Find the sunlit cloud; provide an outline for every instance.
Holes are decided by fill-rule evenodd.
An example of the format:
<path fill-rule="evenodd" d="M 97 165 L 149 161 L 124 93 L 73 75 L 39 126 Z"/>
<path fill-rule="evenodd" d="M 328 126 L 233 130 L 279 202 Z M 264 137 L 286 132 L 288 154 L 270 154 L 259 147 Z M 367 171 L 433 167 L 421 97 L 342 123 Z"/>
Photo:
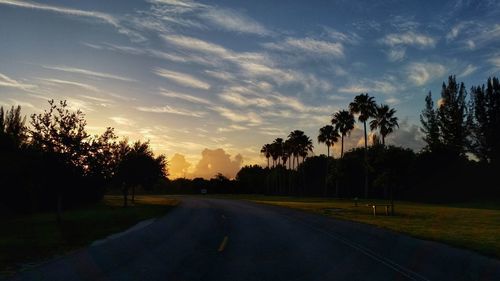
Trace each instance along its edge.
<path fill-rule="evenodd" d="M 307 54 L 333 57 L 340 58 L 344 57 L 344 49 L 342 44 L 338 42 L 331 42 L 309 38 L 288 38 L 282 42 L 276 43 L 277 42 L 268 43 L 264 43 L 263 46 L 269 49 L 278 50 L 288 52 L 296 52 L 298 51 Z"/>
<path fill-rule="evenodd" d="M 206 99 L 187 94 L 175 92 L 161 88 L 159 93 L 163 96 L 173 98 L 179 99 L 187 101 L 194 103 L 209 105 L 210 105 L 214 104 L 212 102 Z"/>
<path fill-rule="evenodd" d="M 117 75 L 106 73 L 94 71 L 78 68 L 63 66 L 43 66 L 44 68 L 66 72 L 80 74 L 102 78 L 119 80 L 122 81 L 133 82 L 137 80 Z"/>
<path fill-rule="evenodd" d="M 381 43 L 392 47 L 400 45 L 405 45 L 417 47 L 422 48 L 431 48 L 436 46 L 437 40 L 433 37 L 422 34 L 416 33 L 411 31 L 403 33 L 397 33 L 389 34 L 378 41 Z"/>
<path fill-rule="evenodd" d="M 14 0 L 0 0 L 0 4 L 8 5 L 23 8 L 39 10 L 52 12 L 70 16 L 83 17 L 91 19 L 95 19 L 109 24 L 116 28 L 119 32 L 128 36 L 135 41 L 144 41 L 145 39 L 143 36 L 121 25 L 119 20 L 113 16 L 109 14 L 96 11 L 89 11 L 69 8 L 58 6 L 50 5 L 34 2 L 30 2 Z"/>
<path fill-rule="evenodd" d="M 114 122 L 119 125 L 128 126 L 134 126 L 135 124 L 136 123 L 132 120 L 131 119 L 119 116 L 114 116 L 109 118 L 110 119 Z"/>
<path fill-rule="evenodd" d="M 184 73 L 177 72 L 161 68 L 156 68 L 153 72 L 157 75 L 166 78 L 179 84 L 184 86 L 201 89 L 206 90 L 210 89 L 210 84 L 207 83 L 198 79 L 191 75 Z"/>
<path fill-rule="evenodd" d="M 220 132 L 228 132 L 239 131 L 248 130 L 249 128 L 247 127 L 235 124 L 233 124 L 227 127 L 221 127 L 217 129 Z"/>
<path fill-rule="evenodd" d="M 194 169 L 193 175 L 199 177 L 210 178 L 214 177 L 218 172 L 229 178 L 234 178 L 236 174 L 240 169 L 243 163 L 243 159 L 242 155 L 238 154 L 233 157 L 229 154 L 224 151 L 224 150 L 220 148 L 218 149 L 204 149 L 202 152 L 202 157 L 196 165 Z"/>
<path fill-rule="evenodd" d="M 406 49 L 403 47 L 394 47 L 387 51 L 387 56 L 389 60 L 389 61 L 394 62 L 400 61 L 404 59 L 406 56 Z"/>
<path fill-rule="evenodd" d="M 474 73 L 478 68 L 478 67 L 471 64 L 468 64 L 463 70 L 461 73 L 456 76 L 460 77 L 465 77 L 470 75 Z"/>
<path fill-rule="evenodd" d="M 31 84 L 25 83 L 11 78 L 4 74 L 0 73 L 0 87 L 6 87 L 18 89 L 26 91 L 36 88 L 36 86 Z"/>
<path fill-rule="evenodd" d="M 73 81 L 57 79 L 49 78 L 39 78 L 39 79 L 47 84 L 52 85 L 66 85 L 79 87 L 84 89 L 87 90 L 95 92 L 99 92 L 99 90 L 97 87 L 84 83 Z"/>
<path fill-rule="evenodd" d="M 199 17 L 208 21 L 213 25 L 223 30 L 236 32 L 240 33 L 257 34 L 255 35 L 266 36 L 274 34 L 267 29 L 260 23 L 242 14 L 230 9 L 211 8 L 202 13 Z"/>
<path fill-rule="evenodd" d="M 156 106 L 148 107 L 140 106 L 136 108 L 138 110 L 143 112 L 158 113 L 166 113 L 180 115 L 194 117 L 200 118 L 207 114 L 205 112 L 189 110 L 186 109 L 176 108 L 167 105 L 165 106 L 160 106 L 162 107 Z"/>
<path fill-rule="evenodd" d="M 219 7 L 192 1 L 160 1 L 148 1 L 158 6 L 152 8 L 153 12 L 151 14 L 155 20 L 160 20 L 187 27 L 202 29 L 208 28 L 208 27 L 230 32 L 263 36 L 268 36 L 274 34 L 262 24 L 248 16 L 232 9 Z M 186 20 L 183 16 L 191 16 L 191 20 Z M 159 28 L 164 29 L 160 24 Z"/>
<path fill-rule="evenodd" d="M 237 112 L 225 107 L 217 106 L 210 108 L 213 110 L 229 120 L 236 122 L 246 122 L 250 125 L 258 125 L 262 123 L 263 121 L 262 119 L 257 113 L 253 112 Z"/>
<path fill-rule="evenodd" d="M 407 79 L 416 85 L 419 86 L 426 84 L 429 80 L 438 78 L 442 77 L 445 73 L 446 69 L 443 65 L 436 63 L 412 63 L 407 66 L 406 72 L 407 72 Z"/>

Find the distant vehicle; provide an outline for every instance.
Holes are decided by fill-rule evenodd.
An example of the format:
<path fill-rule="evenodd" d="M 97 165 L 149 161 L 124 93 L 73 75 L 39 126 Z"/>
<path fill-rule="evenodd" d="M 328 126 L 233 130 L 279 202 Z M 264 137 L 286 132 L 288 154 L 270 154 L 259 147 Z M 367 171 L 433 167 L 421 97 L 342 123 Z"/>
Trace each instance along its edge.
<path fill-rule="evenodd" d="M 201 189 L 201 194 L 205 194 L 203 195 L 207 194 L 207 189 Z"/>

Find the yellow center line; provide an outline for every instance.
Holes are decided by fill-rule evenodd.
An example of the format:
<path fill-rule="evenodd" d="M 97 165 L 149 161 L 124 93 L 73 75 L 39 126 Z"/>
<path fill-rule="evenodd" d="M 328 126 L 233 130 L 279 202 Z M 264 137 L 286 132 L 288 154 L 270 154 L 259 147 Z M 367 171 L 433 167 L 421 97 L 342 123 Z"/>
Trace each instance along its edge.
<path fill-rule="evenodd" d="M 224 250 L 227 244 L 228 240 L 228 236 L 226 235 L 222 241 L 218 249 L 218 253 L 219 252 L 225 251 Z"/>

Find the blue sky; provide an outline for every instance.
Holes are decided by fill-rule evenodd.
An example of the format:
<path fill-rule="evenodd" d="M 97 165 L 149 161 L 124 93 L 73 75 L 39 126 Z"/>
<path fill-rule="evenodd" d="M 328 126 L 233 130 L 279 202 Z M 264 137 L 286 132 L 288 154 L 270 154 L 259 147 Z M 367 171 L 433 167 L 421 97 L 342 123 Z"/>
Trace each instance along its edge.
<path fill-rule="evenodd" d="M 500 76 L 500 1 L 187 1 L 165 0 L 137 1 L 52 1 L 36 2 L 0 0 L 0 106 L 20 104 L 27 115 L 47 107 L 47 99 L 66 99 L 73 108 L 81 108 L 87 115 L 90 132 L 99 134 L 108 126 L 115 127 L 118 134 L 132 139 L 149 139 L 155 151 L 173 158 L 171 172 L 176 175 L 200 175 L 209 177 L 219 170 L 232 177 L 240 165 L 265 162 L 259 154 L 260 147 L 278 137 L 285 137 L 293 129 L 302 129 L 316 141 L 318 128 L 328 123 L 332 113 L 347 106 L 356 94 L 367 92 L 379 102 L 396 107 L 401 127 L 388 139 L 389 143 L 418 149 L 422 146 L 418 119 L 426 93 L 431 90 L 437 100 L 442 81 L 453 74 L 468 87 L 485 82 L 490 75 Z M 347 147 L 358 145 L 362 135 L 359 127 L 351 134 Z M 326 147 L 316 144 L 315 154 L 326 153 Z"/>

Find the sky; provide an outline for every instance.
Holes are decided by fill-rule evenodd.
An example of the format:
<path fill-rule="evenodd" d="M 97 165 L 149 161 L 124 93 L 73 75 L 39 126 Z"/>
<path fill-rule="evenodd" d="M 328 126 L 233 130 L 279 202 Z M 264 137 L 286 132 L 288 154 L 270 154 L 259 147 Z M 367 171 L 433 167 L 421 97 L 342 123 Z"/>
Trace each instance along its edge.
<path fill-rule="evenodd" d="M 387 143 L 419 150 L 423 145 L 418 120 L 426 94 L 431 90 L 437 102 L 443 81 L 453 74 L 468 87 L 485 83 L 489 76 L 500 76 L 500 2 L 492 0 L 476 1 L 240 1 L 135 0 L 95 1 L 29 1 L 0 0 L 0 106 L 21 105 L 25 115 L 41 112 L 48 107 L 47 99 L 67 100 L 72 109 L 81 109 L 86 115 L 89 133 L 100 134 L 108 127 L 114 127 L 117 135 L 134 140 L 149 140 L 155 152 L 168 156 L 171 177 L 211 177 L 219 172 L 232 178 L 242 165 L 266 163 L 265 158 L 259 154 L 261 146 L 296 129 L 302 130 L 314 140 L 314 155 L 326 154 L 326 147 L 316 142 L 319 128 L 329 123 L 333 112 L 346 108 L 356 94 L 369 93 L 380 104 L 387 104 L 396 109 L 401 127 L 387 139 Z M 362 144 L 362 124 L 358 124 L 345 144 L 348 149 Z M 340 144 L 333 148 L 334 157 L 338 157 Z"/>

